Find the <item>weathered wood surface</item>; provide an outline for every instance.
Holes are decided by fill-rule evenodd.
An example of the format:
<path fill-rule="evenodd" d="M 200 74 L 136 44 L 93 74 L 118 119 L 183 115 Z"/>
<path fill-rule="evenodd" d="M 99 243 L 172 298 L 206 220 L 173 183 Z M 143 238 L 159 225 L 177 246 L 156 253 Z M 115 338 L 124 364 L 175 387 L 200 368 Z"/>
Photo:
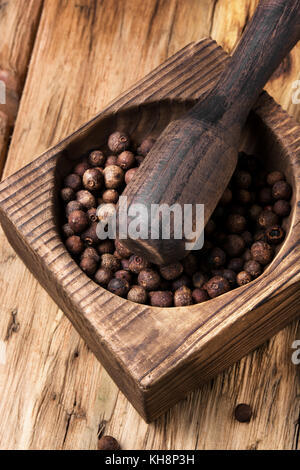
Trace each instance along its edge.
<path fill-rule="evenodd" d="M 291 363 L 291 343 L 299 337 L 298 322 L 294 323 L 256 351 L 179 404 L 154 424 L 146 425 L 120 393 L 70 324 L 17 258 L 1 232 L 0 271 L 0 287 L 1 305 L 0 338 L 7 346 L 7 363 L 0 366 L 1 401 L 0 406 L 0 447 L 7 448 L 95 449 L 98 431 L 115 435 L 125 449 L 178 448 L 186 449 L 199 448 L 296 448 L 298 444 L 297 420 L 299 416 L 299 379 L 296 366 Z M 107 0 L 95 7 L 94 2 L 56 1 L 46 0 L 22 102 L 4 175 L 11 174 L 51 144 L 56 142 L 91 116 L 106 103 L 186 43 L 211 33 L 221 43 L 225 36 L 229 50 L 234 45 L 256 2 L 245 1 L 242 9 L 239 1 L 199 2 L 195 0 L 160 2 L 145 1 L 111 2 Z M 284 70 L 269 83 L 269 92 L 300 117 L 299 107 L 290 105 L 291 83 L 299 77 L 299 46 L 291 55 L 289 71 Z M 237 424 L 232 417 L 233 406 L 242 401 L 251 403 L 255 410 L 255 418 L 249 425 Z M 229 21 L 230 34 L 226 35 L 225 18 Z"/>
<path fill-rule="evenodd" d="M 1 35 L 0 58 L 0 79 L 1 83 L 5 88 L 5 104 L 0 99 L 0 175 L 4 164 L 10 133 L 16 117 L 24 83 L 27 72 L 33 46 L 41 12 L 42 0 L 0 0 L 0 27 Z"/>

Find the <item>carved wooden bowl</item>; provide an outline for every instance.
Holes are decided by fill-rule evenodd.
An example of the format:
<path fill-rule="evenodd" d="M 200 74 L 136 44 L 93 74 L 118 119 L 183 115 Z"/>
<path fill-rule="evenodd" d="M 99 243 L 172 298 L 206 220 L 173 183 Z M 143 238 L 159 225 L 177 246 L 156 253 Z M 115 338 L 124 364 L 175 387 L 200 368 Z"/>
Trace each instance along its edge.
<path fill-rule="evenodd" d="M 178 117 L 213 86 L 229 57 L 210 38 L 189 45 L 172 57 L 71 136 L 1 183 L 0 188 L 0 217 L 3 228 L 14 249 L 67 316 L 123 392 L 146 421 L 153 420 L 190 391 L 239 359 L 281 329 L 299 313 L 300 293 L 300 250 L 299 246 L 300 234 L 300 127 L 266 93 L 262 94 L 247 122 L 241 146 L 246 151 L 257 151 L 271 168 L 283 170 L 293 189 L 292 211 L 286 222 L 287 236 L 273 261 L 259 278 L 246 285 L 198 305 L 165 309 L 136 304 L 112 294 L 89 279 L 68 253 L 61 238 L 59 228 L 60 212 L 57 194 L 61 179 L 82 153 L 103 144 L 114 129 L 127 130 L 137 142 L 147 135 L 159 135 L 171 119 Z"/>

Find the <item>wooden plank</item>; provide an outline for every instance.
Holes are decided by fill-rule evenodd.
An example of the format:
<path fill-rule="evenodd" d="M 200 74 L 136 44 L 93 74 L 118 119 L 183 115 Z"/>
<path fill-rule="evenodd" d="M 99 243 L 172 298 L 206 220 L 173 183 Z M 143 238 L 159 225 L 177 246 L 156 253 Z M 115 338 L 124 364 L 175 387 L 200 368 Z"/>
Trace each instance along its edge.
<path fill-rule="evenodd" d="M 291 343 L 299 337 L 296 322 L 254 353 L 197 391 L 154 424 L 146 425 L 112 382 L 70 324 L 20 262 L 1 234 L 0 265 L 0 293 L 1 303 L 0 340 L 6 339 L 7 361 L 5 366 L 1 366 L 0 441 L 1 448 L 50 448 L 95 449 L 97 431 L 114 434 L 125 448 L 287 448 L 296 447 L 296 422 L 299 410 L 299 383 L 295 367 L 291 362 Z M 107 0 L 98 5 L 96 13 L 92 2 L 58 1 L 46 0 L 39 34 L 5 172 L 6 176 L 18 169 L 47 147 L 67 134 L 81 123 L 89 118 L 106 103 L 162 61 L 167 56 L 187 43 L 208 34 L 216 23 L 212 21 L 213 12 L 222 7 L 228 18 L 234 2 L 199 2 L 195 0 L 159 2 L 137 0 L 113 2 Z M 248 425 L 236 423 L 231 416 L 236 402 L 249 401 L 255 408 L 255 419 Z M 247 1 L 244 22 L 254 2 Z M 28 296 L 24 303 L 24 292 Z"/>
<path fill-rule="evenodd" d="M 41 12 L 42 0 L 0 0 L 0 26 L 1 36 L 0 59 L 0 79 L 1 83 L 5 88 L 5 104 L 0 99 L 0 176 L 5 161 L 9 135 L 14 124 L 26 75 Z"/>

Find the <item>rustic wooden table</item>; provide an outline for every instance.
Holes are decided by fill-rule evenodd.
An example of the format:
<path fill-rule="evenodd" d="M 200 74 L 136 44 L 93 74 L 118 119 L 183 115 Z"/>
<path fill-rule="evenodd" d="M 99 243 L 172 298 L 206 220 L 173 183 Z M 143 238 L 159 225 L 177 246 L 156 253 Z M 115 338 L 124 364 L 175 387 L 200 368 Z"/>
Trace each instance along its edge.
<path fill-rule="evenodd" d="M 97 449 L 97 435 L 104 433 L 114 435 L 125 449 L 293 449 L 299 448 L 300 420 L 299 408 L 300 388 L 299 366 L 292 364 L 292 343 L 300 337 L 300 324 L 296 321 L 253 353 L 206 385 L 200 388 L 154 423 L 148 425 L 144 423 L 85 345 L 69 322 L 13 252 L 1 231 L 0 240 L 0 449 Z M 89 119 L 107 103 L 187 43 L 211 35 L 229 52 L 233 49 L 259 1 L 253 0 L 0 0 L 0 79 L 6 83 L 7 104 L 0 104 L 0 163 L 4 168 L 3 177 L 11 174 Z M 267 89 L 284 108 L 300 119 L 299 93 L 291 86 L 300 76 L 300 43 L 269 81 Z M 240 402 L 251 403 L 255 416 L 249 424 L 238 423 L 233 418 L 233 408 Z"/>

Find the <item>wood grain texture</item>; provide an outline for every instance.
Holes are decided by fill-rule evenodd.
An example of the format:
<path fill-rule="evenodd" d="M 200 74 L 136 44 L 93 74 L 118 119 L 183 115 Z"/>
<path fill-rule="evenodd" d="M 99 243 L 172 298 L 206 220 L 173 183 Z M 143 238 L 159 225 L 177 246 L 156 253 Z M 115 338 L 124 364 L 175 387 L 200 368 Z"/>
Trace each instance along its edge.
<path fill-rule="evenodd" d="M 146 425 L 112 382 L 70 324 L 17 258 L 1 235 L 1 306 L 0 339 L 7 337 L 8 361 L 1 371 L 2 397 L 0 441 L 2 448 L 96 448 L 96 436 L 98 431 L 114 434 L 125 448 L 289 448 L 297 446 L 297 422 L 299 411 L 299 385 L 296 368 L 291 362 L 291 344 L 299 336 L 296 323 L 280 333 L 265 345 L 182 402 L 154 424 Z M 93 27 L 92 52 L 99 62 L 90 63 L 88 36 L 89 12 L 94 10 L 90 2 L 81 2 L 80 7 L 75 8 L 75 2 L 45 2 L 42 28 L 39 35 L 5 174 L 11 173 L 90 117 L 108 101 L 185 44 L 215 30 L 219 30 L 219 42 L 225 22 L 212 17 L 215 3 L 215 14 L 221 9 L 228 19 L 234 11 L 237 19 L 229 24 L 243 23 L 241 14 L 232 8 L 234 2 L 181 2 L 126 2 L 127 10 L 124 14 L 124 2 L 114 3 L 114 9 L 110 9 L 110 2 L 103 2 Z M 250 402 L 255 407 L 255 419 L 249 426 L 233 422 L 232 413 L 234 405 L 242 401 Z M 94 73 L 86 75 L 84 99 L 74 105 L 74 97 L 82 93 L 81 67 Z M 69 31 L 72 26 L 71 39 L 61 37 L 62 24 Z M 293 74 L 285 77 L 287 97 L 290 82 L 298 72 L 293 69 Z M 253 7 L 253 2 L 246 1 L 245 18 Z M 143 23 L 139 22 L 137 12 L 143 10 Z M 75 33 L 76 28 L 84 37 L 79 41 Z M 111 53 L 107 55 L 107 44 L 112 44 Z M 57 14 L 60 18 L 59 26 L 55 20 Z M 234 27 L 238 37 L 241 30 Z M 120 53 L 120 34 L 123 40 Z M 116 4 L 119 14 L 114 16 Z M 28 296 L 24 305 L 24 291 Z M 135 22 L 130 16 L 135 11 Z M 56 77 L 56 86 L 50 86 Z M 13 328 L 13 319 L 19 327 Z M 56 45 L 51 47 L 50 37 Z"/>
<path fill-rule="evenodd" d="M 5 118 L 1 118 L 0 129 L 0 176 L 4 163 L 8 144 L 8 140 L 17 115 L 19 103 L 31 55 L 33 44 L 39 21 L 42 3 L 42 0 L 0 0 L 0 26 L 1 36 L 0 59 L 0 80 L 5 84 L 6 92 L 6 100 L 5 104 L 0 103 L 0 113 L 5 115 Z"/>

